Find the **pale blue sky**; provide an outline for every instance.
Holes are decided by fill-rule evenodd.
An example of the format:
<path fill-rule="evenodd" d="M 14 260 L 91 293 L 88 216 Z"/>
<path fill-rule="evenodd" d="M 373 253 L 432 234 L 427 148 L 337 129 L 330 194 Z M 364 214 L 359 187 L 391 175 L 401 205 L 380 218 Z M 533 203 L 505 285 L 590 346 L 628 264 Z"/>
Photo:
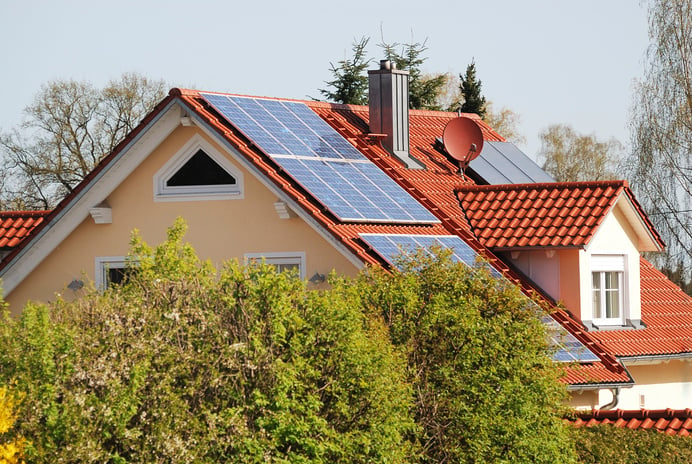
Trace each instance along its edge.
<path fill-rule="evenodd" d="M 353 39 L 371 35 L 370 56 L 379 60 L 380 28 L 387 42 L 428 41 L 427 60 L 424 71 L 461 73 L 474 57 L 485 96 L 499 106 L 506 106 L 521 115 L 521 132 L 528 138 L 523 150 L 533 157 L 540 147 L 538 133 L 551 123 L 566 123 L 583 133 L 594 134 L 603 139 L 613 137 L 626 144 L 629 139 L 628 121 L 634 79 L 641 76 L 648 41 L 645 9 L 635 0 L 580 0 L 464 1 L 424 0 L 328 2 L 324 0 L 262 1 L 164 1 L 0 0 L 0 56 L 2 60 L 2 84 L 0 88 L 0 128 L 5 131 L 20 122 L 23 110 L 44 83 L 53 79 L 86 79 L 99 86 L 129 70 L 165 80 L 176 86 L 247 94 L 294 98 L 320 97 L 318 90 L 331 78 L 328 65 L 349 55 Z"/>

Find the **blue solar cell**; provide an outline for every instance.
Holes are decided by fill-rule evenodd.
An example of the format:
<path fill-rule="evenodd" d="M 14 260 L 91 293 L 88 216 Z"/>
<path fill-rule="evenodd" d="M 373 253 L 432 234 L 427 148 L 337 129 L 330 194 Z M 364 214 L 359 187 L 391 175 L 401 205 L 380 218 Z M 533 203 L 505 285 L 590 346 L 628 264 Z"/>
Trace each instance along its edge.
<path fill-rule="evenodd" d="M 360 234 L 361 238 L 386 260 L 391 264 L 394 264 L 396 257 L 404 252 L 411 252 L 418 248 L 429 248 L 434 245 L 453 250 L 452 258 L 471 266 L 477 263 L 479 256 L 467 243 L 457 236 L 449 235 L 418 235 L 396 234 Z"/>
<path fill-rule="evenodd" d="M 542 321 L 546 326 L 551 345 L 555 350 L 553 356 L 553 360 L 561 362 L 596 362 L 601 359 L 590 350 L 549 315 L 544 315 Z"/>
<path fill-rule="evenodd" d="M 204 94 L 205 98 L 232 123 L 278 163 L 283 169 L 343 221 L 412 222 L 435 223 L 439 220 L 383 172 L 373 164 L 314 112 L 302 103 L 240 97 Z"/>

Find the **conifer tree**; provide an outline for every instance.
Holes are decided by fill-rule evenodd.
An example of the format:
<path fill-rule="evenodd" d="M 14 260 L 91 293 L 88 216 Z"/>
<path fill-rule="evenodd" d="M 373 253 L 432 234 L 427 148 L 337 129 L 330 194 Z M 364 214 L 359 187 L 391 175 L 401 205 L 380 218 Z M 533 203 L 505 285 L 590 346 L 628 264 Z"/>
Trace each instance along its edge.
<path fill-rule="evenodd" d="M 478 79 L 477 80 L 475 61 L 473 61 L 467 66 L 466 73 L 459 76 L 461 80 L 460 88 L 464 101 L 461 107 L 461 112 L 478 114 L 481 118 L 485 118 L 486 108 L 486 99 L 481 93 L 482 82 Z"/>
<path fill-rule="evenodd" d="M 445 74 L 433 74 L 425 75 L 422 71 L 422 66 L 426 59 L 423 55 L 427 50 L 426 41 L 422 42 L 403 44 L 401 51 L 396 51 L 400 44 L 396 43 L 388 44 L 384 42 L 378 45 L 382 48 L 385 58 L 396 64 L 397 69 L 405 70 L 409 72 L 409 108 L 414 109 L 440 110 L 439 99 L 447 79 Z"/>
<path fill-rule="evenodd" d="M 368 101 L 368 78 L 366 73 L 367 67 L 371 60 L 367 58 L 365 49 L 369 41 L 369 37 L 363 37 L 359 40 L 352 43 L 353 58 L 345 59 L 338 62 L 338 66 L 330 63 L 333 80 L 326 82 L 328 86 L 335 90 L 320 89 L 320 93 L 330 101 L 340 103 L 348 104 L 365 105 Z"/>

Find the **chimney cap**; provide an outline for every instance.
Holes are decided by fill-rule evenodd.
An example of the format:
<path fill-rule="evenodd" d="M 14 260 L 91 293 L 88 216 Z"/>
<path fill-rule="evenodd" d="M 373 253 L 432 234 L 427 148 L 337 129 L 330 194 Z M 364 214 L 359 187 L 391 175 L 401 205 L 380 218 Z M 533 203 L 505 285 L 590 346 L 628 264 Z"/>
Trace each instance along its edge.
<path fill-rule="evenodd" d="M 380 70 L 396 70 L 396 63 L 393 62 L 387 59 L 382 59 L 384 60 L 380 60 Z"/>

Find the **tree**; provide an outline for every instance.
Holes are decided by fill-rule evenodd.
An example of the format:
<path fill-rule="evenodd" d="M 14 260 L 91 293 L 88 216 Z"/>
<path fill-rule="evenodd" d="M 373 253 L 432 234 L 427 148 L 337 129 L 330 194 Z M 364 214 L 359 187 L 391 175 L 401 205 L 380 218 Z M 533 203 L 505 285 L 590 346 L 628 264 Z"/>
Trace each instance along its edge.
<path fill-rule="evenodd" d="M 385 58 L 396 64 L 397 69 L 409 71 L 409 108 L 414 109 L 440 110 L 438 99 L 447 79 L 446 74 L 423 74 L 422 66 L 426 59 L 423 54 L 428 50 L 426 42 L 418 42 L 401 45 L 397 43 L 388 44 L 383 41 L 379 46 L 383 50 Z"/>
<path fill-rule="evenodd" d="M 683 272 L 678 284 L 684 285 L 692 280 L 692 155 L 692 51 L 692 0 L 651 0 L 648 8 L 650 47 L 647 54 L 648 61 L 644 76 L 636 85 L 631 120 L 633 150 L 628 159 L 628 177 L 639 200 L 668 246 L 667 252 L 650 257 L 659 268 L 670 271 L 682 266 Z"/>
<path fill-rule="evenodd" d="M 405 439 L 417 430 L 410 414 L 412 393 L 405 379 L 404 361 L 391 345 L 382 321 L 368 317 L 348 299 L 351 293 L 307 292 L 305 282 L 261 264 L 244 267 L 233 261 L 218 269 L 198 259 L 191 247 L 183 242 L 185 225 L 179 220 L 169 231 L 167 241 L 153 249 L 134 236 L 130 263 L 137 263 L 125 284 L 100 293 L 90 290 L 75 302 L 59 301 L 49 306 L 29 304 L 18 321 L 7 316 L 0 326 L 0 382 L 12 377 L 27 395 L 16 424 L 31 443 L 27 450 L 31 462 L 200 462 L 351 463 L 406 462 L 415 452 Z"/>
<path fill-rule="evenodd" d="M 509 282 L 496 280 L 485 267 L 471 268 L 463 264 L 450 262 L 449 254 L 437 251 L 432 254 L 419 252 L 400 261 L 401 271 L 369 270 L 349 289 L 361 298 L 367 312 L 384 317 L 393 344 L 405 354 L 408 360 L 408 377 L 415 393 L 415 418 L 421 430 L 415 438 L 422 450 L 421 463 L 472 463 L 501 462 L 574 463 L 574 452 L 562 415 L 566 389 L 558 380 L 562 370 L 551 360 L 544 327 L 536 308 Z"/>
<path fill-rule="evenodd" d="M 543 144 L 538 157 L 544 160 L 543 169 L 559 182 L 592 181 L 614 179 L 618 177 L 616 173 L 623 146 L 614 138 L 605 142 L 597 140 L 595 136 L 580 135 L 569 126 L 560 124 L 550 126 L 539 134 Z"/>
<path fill-rule="evenodd" d="M 498 133 L 507 140 L 515 144 L 520 144 L 525 143 L 526 139 L 519 131 L 518 126 L 520 116 L 510 109 L 504 107 L 496 111 L 492 102 L 488 100 L 485 107 L 485 114 L 484 121 L 494 129 Z"/>
<path fill-rule="evenodd" d="M 481 93 L 482 82 L 476 77 L 476 70 L 475 61 L 472 61 L 467 67 L 465 74 L 460 74 L 460 89 L 463 100 L 460 111 L 464 113 L 473 113 L 478 114 L 481 118 L 485 118 L 486 110 L 486 99 Z"/>
<path fill-rule="evenodd" d="M 36 96 L 34 102 L 25 109 L 26 120 L 11 132 L 0 134 L 0 151 L 4 157 L 3 168 L 4 178 L 13 180 L 4 182 L 4 190 L 0 192 L 0 206 L 27 209 L 49 209 L 73 189 L 93 168 L 98 162 L 112 150 L 165 95 L 166 85 L 163 81 L 154 81 L 136 74 L 125 74 L 118 80 L 112 80 L 102 89 L 97 89 L 91 83 L 71 80 L 58 80 L 47 83 Z"/>
<path fill-rule="evenodd" d="M 337 66 L 330 62 L 331 72 L 334 78 L 332 81 L 326 82 L 328 86 L 333 88 L 333 91 L 320 89 L 320 93 L 331 101 L 344 104 L 365 105 L 368 103 L 368 78 L 366 73 L 368 65 L 372 60 L 366 57 L 366 47 L 370 39 L 367 37 L 363 37 L 357 41 L 353 40 L 352 49 L 353 54 L 352 58 L 339 61 Z"/>

